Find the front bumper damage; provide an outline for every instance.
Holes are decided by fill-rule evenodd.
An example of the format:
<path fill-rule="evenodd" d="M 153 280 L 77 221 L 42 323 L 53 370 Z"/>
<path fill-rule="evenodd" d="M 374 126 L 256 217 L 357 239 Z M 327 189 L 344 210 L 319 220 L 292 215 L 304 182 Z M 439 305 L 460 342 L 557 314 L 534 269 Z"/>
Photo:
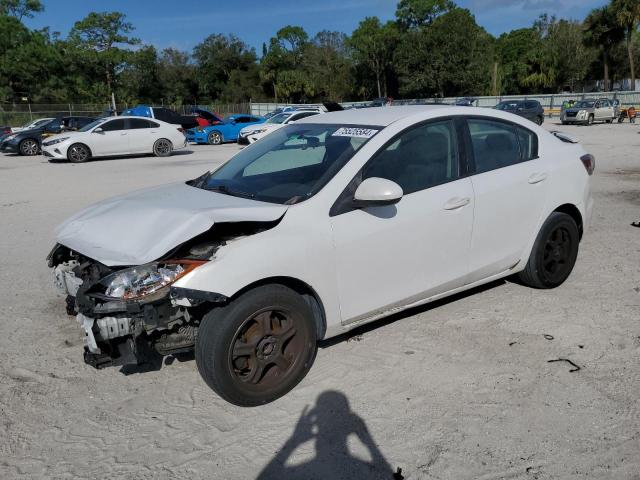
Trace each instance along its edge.
<path fill-rule="evenodd" d="M 226 302 L 226 297 L 214 293 L 174 288 L 167 286 L 142 299 L 126 300 L 107 297 L 96 288 L 100 280 L 113 273 L 113 269 L 85 257 L 61 245 L 56 245 L 48 258 L 49 266 L 53 268 L 54 282 L 59 289 L 67 295 L 67 313 L 75 316 L 84 333 L 84 362 L 98 369 L 113 366 L 145 363 L 151 355 L 168 355 L 193 350 L 200 320 L 213 304 Z"/>

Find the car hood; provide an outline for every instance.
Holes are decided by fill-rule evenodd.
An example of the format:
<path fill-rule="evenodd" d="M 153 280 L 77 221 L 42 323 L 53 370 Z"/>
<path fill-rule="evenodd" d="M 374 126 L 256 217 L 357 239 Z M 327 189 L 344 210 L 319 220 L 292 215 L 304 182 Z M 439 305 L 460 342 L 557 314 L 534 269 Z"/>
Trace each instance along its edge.
<path fill-rule="evenodd" d="M 112 198 L 93 205 L 74 215 L 59 226 L 56 231 L 57 242 L 107 266 L 126 266 L 146 264 L 160 258 L 183 243 L 207 231 L 216 223 L 253 221 L 258 222 L 276 221 L 283 216 L 288 207 L 199 189 L 183 183 L 177 183 L 143 190 Z"/>
<path fill-rule="evenodd" d="M 45 141 L 48 142 L 55 140 L 59 138 L 73 138 L 84 135 L 87 132 L 71 131 L 66 131 L 68 132 L 57 133 L 46 137 Z"/>
<path fill-rule="evenodd" d="M 270 124 L 260 123 L 262 124 L 256 123 L 258 124 L 252 124 L 249 126 L 245 127 L 240 131 L 243 133 L 247 134 L 256 130 L 265 130 L 270 131 L 275 130 L 284 126 L 283 124 Z"/>

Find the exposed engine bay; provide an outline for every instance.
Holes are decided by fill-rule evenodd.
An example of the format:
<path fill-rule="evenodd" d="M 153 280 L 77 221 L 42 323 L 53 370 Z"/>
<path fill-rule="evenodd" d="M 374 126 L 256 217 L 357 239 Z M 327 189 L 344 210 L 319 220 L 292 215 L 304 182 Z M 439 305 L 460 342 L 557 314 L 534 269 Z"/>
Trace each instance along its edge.
<path fill-rule="evenodd" d="M 96 368 L 144 363 L 150 355 L 170 355 L 193 350 L 200 322 L 206 313 L 227 301 L 225 296 L 210 292 L 172 287 L 173 283 L 205 263 L 215 261 L 216 253 L 231 242 L 273 228 L 278 222 L 244 222 L 216 224 L 208 231 L 179 246 L 158 260 L 144 265 L 125 267 L 109 267 L 61 244 L 56 244 L 46 260 L 53 270 L 55 285 L 66 294 L 66 313 L 75 316 L 84 332 L 84 361 Z"/>

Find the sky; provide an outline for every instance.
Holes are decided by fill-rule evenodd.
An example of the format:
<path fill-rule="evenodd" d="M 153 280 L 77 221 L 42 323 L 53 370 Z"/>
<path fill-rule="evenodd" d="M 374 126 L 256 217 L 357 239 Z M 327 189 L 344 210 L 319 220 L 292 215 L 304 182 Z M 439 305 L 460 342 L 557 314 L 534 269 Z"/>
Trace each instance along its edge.
<path fill-rule="evenodd" d="M 60 32 L 64 37 L 76 21 L 93 11 L 122 11 L 136 28 L 134 35 L 144 43 L 153 45 L 159 49 L 171 47 L 189 51 L 211 33 L 234 34 L 256 49 L 260 55 L 262 43 L 267 41 L 282 27 L 289 24 L 303 26 L 311 36 L 322 30 L 336 30 L 350 34 L 365 16 L 377 16 L 384 21 L 393 19 L 398 0 L 205 0 L 182 2 L 174 0 L 43 0 L 45 11 L 24 22 L 32 28 L 50 27 L 52 32 Z M 591 9 L 604 5 L 608 0 L 455 0 L 459 6 L 470 9 L 479 24 L 492 34 L 496 36 L 506 31 L 530 26 L 539 15 L 546 12 L 561 18 L 582 20 Z"/>

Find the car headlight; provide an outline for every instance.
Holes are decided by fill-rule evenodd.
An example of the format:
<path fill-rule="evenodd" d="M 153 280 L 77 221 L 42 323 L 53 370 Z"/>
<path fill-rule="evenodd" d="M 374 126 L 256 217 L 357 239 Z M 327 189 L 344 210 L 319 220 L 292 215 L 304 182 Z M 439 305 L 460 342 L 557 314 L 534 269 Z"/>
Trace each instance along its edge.
<path fill-rule="evenodd" d="M 16 138 L 17 134 L 10 134 L 12 135 L 8 135 L 5 139 L 5 141 L 10 141 Z"/>
<path fill-rule="evenodd" d="M 586 116 L 586 112 L 585 110 L 581 110 L 578 112 L 578 116 L 580 117 L 584 117 Z"/>
<path fill-rule="evenodd" d="M 268 129 L 264 128 L 266 129 L 261 129 L 255 130 L 252 132 L 250 133 L 253 135 L 263 133 L 268 131 Z"/>
<path fill-rule="evenodd" d="M 175 260 L 177 261 L 156 262 L 144 265 L 133 267 L 118 271 L 104 278 L 100 283 L 105 287 L 105 296 L 127 300 L 141 298 L 157 292 L 164 287 L 168 286 L 206 262 L 205 261 Z"/>
<path fill-rule="evenodd" d="M 47 142 L 43 142 L 43 146 L 49 146 L 53 145 L 58 144 L 65 141 L 69 139 L 71 137 L 64 137 L 60 138 L 48 141 Z"/>

